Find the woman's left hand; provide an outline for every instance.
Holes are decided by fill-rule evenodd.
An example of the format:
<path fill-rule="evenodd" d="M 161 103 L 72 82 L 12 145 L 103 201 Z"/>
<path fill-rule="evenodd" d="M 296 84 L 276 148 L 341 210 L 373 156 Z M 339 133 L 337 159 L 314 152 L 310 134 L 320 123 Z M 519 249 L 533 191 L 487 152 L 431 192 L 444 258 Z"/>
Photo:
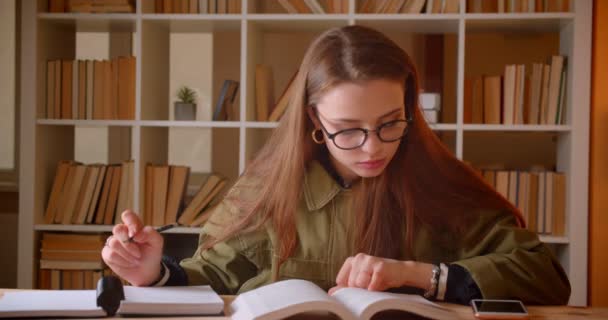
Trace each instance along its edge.
<path fill-rule="evenodd" d="M 336 286 L 329 290 L 329 294 L 333 294 L 337 290 L 343 287 L 354 287 L 363 288 L 372 291 L 382 291 L 392 288 L 407 286 L 411 286 L 421 288 L 425 290 L 430 286 L 430 278 L 432 275 L 432 265 L 413 261 L 402 261 L 391 259 L 377 257 L 361 253 L 346 259 L 339 272 L 336 279 Z"/>

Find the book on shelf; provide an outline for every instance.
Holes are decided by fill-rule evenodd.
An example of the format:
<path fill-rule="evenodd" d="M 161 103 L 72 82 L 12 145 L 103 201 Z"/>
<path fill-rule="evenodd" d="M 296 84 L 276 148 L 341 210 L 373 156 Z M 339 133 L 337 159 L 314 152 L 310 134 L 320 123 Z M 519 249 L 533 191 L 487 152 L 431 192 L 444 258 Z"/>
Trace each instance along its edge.
<path fill-rule="evenodd" d="M 114 224 L 122 223 L 121 219 L 121 215 L 125 210 L 133 208 L 134 176 L 134 161 L 126 161 L 121 166 L 121 174 L 118 194 L 118 198 L 115 211 L 113 215 L 114 217 Z"/>
<path fill-rule="evenodd" d="M 489 124 L 501 124 L 501 117 L 502 77 L 500 76 L 489 76 L 483 78 L 483 113 L 484 111 L 483 118 L 484 123 Z M 478 115 L 473 115 L 473 118 L 478 118 Z"/>
<path fill-rule="evenodd" d="M 234 80 L 225 80 L 221 89 L 219 97 L 217 102 L 215 108 L 212 119 L 215 121 L 222 120 L 230 121 L 234 121 L 238 119 L 238 113 L 235 109 L 236 106 L 235 103 L 239 86 L 239 82 Z"/>
<path fill-rule="evenodd" d="M 327 4 L 325 12 L 332 14 L 341 13 L 347 13 L 348 11 L 348 4 L 346 3 L 342 0 L 327 0 L 326 4 Z"/>
<path fill-rule="evenodd" d="M 122 172 L 125 168 L 121 166 L 114 166 L 113 168 L 111 182 L 109 190 L 108 198 L 103 216 L 103 225 L 113 225 L 115 220 L 115 215 L 117 204 L 118 198 L 118 194 L 121 182 L 122 176 Z"/>
<path fill-rule="evenodd" d="M 423 12 L 428 13 L 459 13 L 459 0 L 362 0 L 358 10 L 359 13 L 394 14 L 402 13 L 409 14 L 415 14 Z"/>
<path fill-rule="evenodd" d="M 271 67 L 267 65 L 257 64 L 255 70 L 255 81 L 256 121 L 267 121 L 269 116 L 270 108 L 274 104 L 273 87 L 273 76 Z"/>
<path fill-rule="evenodd" d="M 78 192 L 78 196 L 73 210 L 71 215 L 70 221 L 68 221 L 68 215 L 64 220 L 64 222 L 74 224 L 84 224 L 86 220 L 92 198 L 93 198 L 96 184 L 99 177 L 99 166 L 97 165 L 85 166 L 85 173 L 82 181 L 80 185 L 81 190 Z"/>
<path fill-rule="evenodd" d="M 178 214 L 183 211 L 184 203 L 184 198 L 188 184 L 190 168 L 186 166 L 171 166 L 169 170 L 169 181 L 164 224 L 176 223 Z"/>
<path fill-rule="evenodd" d="M 307 5 L 305 0 L 288 0 L 288 1 L 294 9 L 295 7 L 296 13 L 303 14 L 309 14 L 313 13 L 312 9 Z"/>
<path fill-rule="evenodd" d="M 294 81 L 296 77 L 298 72 L 296 70 L 291 77 L 288 83 L 285 87 L 278 101 L 272 110 L 272 111 L 268 117 L 268 121 L 274 122 L 279 121 L 285 112 L 290 102 L 293 93 Z"/>
<path fill-rule="evenodd" d="M 72 119 L 72 78 L 73 74 L 72 70 L 73 66 L 73 61 L 69 60 L 63 60 L 61 63 L 61 83 L 60 81 L 61 89 L 61 106 L 60 108 L 62 117 L 66 119 Z"/>
<path fill-rule="evenodd" d="M 93 223 L 100 225 L 104 223 L 104 216 L 106 211 L 112 182 L 114 175 L 115 166 L 107 166 L 102 186 L 101 188 L 98 203 L 95 210 L 94 215 Z"/>
<path fill-rule="evenodd" d="M 206 217 L 205 210 L 212 202 L 224 189 L 227 182 L 224 177 L 216 173 L 212 173 L 207 178 L 178 219 L 177 222 L 182 225 L 192 226 L 193 227 L 202 224 L 201 217 Z"/>
<path fill-rule="evenodd" d="M 145 168 L 144 203 L 142 217 L 145 224 L 160 226 L 166 224 L 175 223 L 184 206 L 184 200 L 189 179 L 190 172 L 190 168 L 186 166 L 160 165 L 147 164 Z"/>
<path fill-rule="evenodd" d="M 87 93 L 87 61 L 83 60 L 77 60 L 78 68 L 78 72 L 76 76 L 79 82 L 74 81 L 73 98 L 72 98 L 76 105 L 75 109 L 72 114 L 77 115 L 75 118 L 82 120 L 86 119 L 87 105 L 86 97 Z"/>
<path fill-rule="evenodd" d="M 230 304 L 231 318 L 235 320 L 267 320 L 284 319 L 292 316 L 309 314 L 318 316 L 332 314 L 341 319 L 371 319 L 375 315 L 383 311 L 399 311 L 403 312 L 399 318 L 407 318 L 407 314 L 434 319 L 453 319 L 458 317 L 453 311 L 429 301 L 418 295 L 401 294 L 385 292 L 370 291 L 359 288 L 344 288 L 337 290 L 332 296 L 310 281 L 295 279 L 276 282 L 241 294 Z"/>
<path fill-rule="evenodd" d="M 155 166 L 153 174 L 153 191 L 152 195 L 153 199 L 152 218 L 152 225 L 159 226 L 164 224 L 165 220 L 167 194 L 169 181 L 169 166 L 164 165 L 160 166 Z"/>
<path fill-rule="evenodd" d="M 51 190 L 44 217 L 44 223 L 49 224 L 53 223 L 55 219 L 55 215 L 57 214 L 57 210 L 59 199 L 60 198 L 67 179 L 68 172 L 70 167 L 73 162 L 71 161 L 60 161 L 57 167 Z"/>
<path fill-rule="evenodd" d="M 241 0 L 154 0 L 154 12 L 161 14 L 170 14 L 172 13 L 181 14 L 240 14 L 242 10 Z"/>
<path fill-rule="evenodd" d="M 66 269 L 62 270 L 58 269 L 39 269 L 38 276 L 38 289 L 49 290 L 72 290 L 95 289 L 95 285 L 99 279 L 103 276 L 104 272 L 108 273 L 109 268 L 105 271 L 99 270 L 70 270 Z"/>
<path fill-rule="evenodd" d="M 62 233 L 57 233 L 43 232 L 40 249 L 41 269 L 65 269 L 61 265 L 62 262 L 68 262 L 66 269 L 71 269 L 76 262 L 96 262 L 99 266 L 103 265 L 100 253 L 103 248 L 107 236 L 99 234 L 84 234 Z"/>
<path fill-rule="evenodd" d="M 135 0 L 49 0 L 49 11 L 52 12 L 86 13 L 135 13 Z"/>
<path fill-rule="evenodd" d="M 298 12 L 298 11 L 294 5 L 292 4 L 290 0 L 278 0 L 278 3 L 284 8 L 287 13 L 292 14 L 297 14 Z"/>
<path fill-rule="evenodd" d="M 427 0 L 425 8 L 425 12 L 428 14 L 444 13 L 459 13 L 459 5 L 458 1 L 452 0 Z"/>
<path fill-rule="evenodd" d="M 199 7 L 198 9 L 199 1 L 197 0 L 189 0 L 188 3 L 188 13 L 193 14 L 199 13 Z"/>
<path fill-rule="evenodd" d="M 120 302 L 116 314 L 124 316 L 165 316 L 172 315 L 176 316 L 197 315 L 220 315 L 224 308 L 224 303 L 220 296 L 209 286 L 155 287 L 145 287 L 123 286 L 121 290 L 124 297 Z M 98 290 L 47 290 L 6 292 L 0 299 L 0 318 L 31 317 L 104 317 L 108 315 L 102 307 L 97 305 Z"/>
<path fill-rule="evenodd" d="M 466 0 L 467 13 L 524 13 L 557 12 L 570 12 L 570 0 L 486 0 Z"/>
<path fill-rule="evenodd" d="M 114 88 L 116 84 L 111 80 L 113 80 L 112 73 L 112 65 L 111 61 L 103 60 L 102 63 L 102 80 L 104 84 L 102 94 L 104 98 L 103 99 L 102 109 L 103 119 L 116 119 L 113 117 L 115 114 L 115 108 L 116 96 L 112 94 Z"/>
<path fill-rule="evenodd" d="M 483 107 L 483 77 L 476 77 L 474 78 L 465 78 L 464 83 L 464 106 L 469 106 L 464 108 L 463 121 L 465 124 L 470 123 L 480 124 L 483 123 L 483 118 L 484 114 Z"/>
<path fill-rule="evenodd" d="M 86 212 L 86 216 L 85 220 L 86 224 L 90 224 L 94 221 L 96 209 L 100 198 L 102 188 L 104 184 L 107 170 L 107 166 L 102 165 L 98 165 L 96 171 L 97 169 L 97 177 L 88 206 L 84 203 L 85 207 L 87 207 Z M 89 188 L 91 186 L 86 186 Z"/>
<path fill-rule="evenodd" d="M 103 276 L 104 271 L 98 270 L 75 270 L 43 269 L 39 269 L 38 276 L 38 289 L 49 290 L 70 290 L 93 289 L 95 288 L 94 284 Z"/>
<path fill-rule="evenodd" d="M 321 5 L 318 0 L 304 0 L 305 3 L 308 7 L 312 13 L 317 14 L 325 14 L 325 9 Z"/>
<path fill-rule="evenodd" d="M 83 164 L 75 164 L 70 166 L 66 180 L 66 182 L 60 197 L 56 215 L 54 222 L 61 224 L 70 224 L 73 211 L 74 213 L 77 198 L 79 193 L 86 168 Z"/>

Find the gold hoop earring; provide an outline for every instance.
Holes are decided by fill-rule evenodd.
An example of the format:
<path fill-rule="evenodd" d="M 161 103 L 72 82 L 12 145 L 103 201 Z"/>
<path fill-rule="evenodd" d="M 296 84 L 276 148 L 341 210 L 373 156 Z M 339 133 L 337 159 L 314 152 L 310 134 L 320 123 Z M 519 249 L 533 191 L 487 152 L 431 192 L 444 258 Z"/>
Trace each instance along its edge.
<path fill-rule="evenodd" d="M 317 144 L 323 144 L 324 142 L 323 135 L 320 129 L 315 129 L 311 132 L 312 138 L 312 140 Z M 316 133 L 321 133 L 321 138 L 318 138 L 318 134 Z"/>

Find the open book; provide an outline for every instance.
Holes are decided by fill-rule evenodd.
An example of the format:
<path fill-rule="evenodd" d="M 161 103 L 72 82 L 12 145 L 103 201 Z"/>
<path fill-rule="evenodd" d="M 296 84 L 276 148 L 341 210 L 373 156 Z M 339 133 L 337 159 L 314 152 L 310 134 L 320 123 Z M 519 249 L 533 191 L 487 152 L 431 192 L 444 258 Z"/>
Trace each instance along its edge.
<path fill-rule="evenodd" d="M 217 315 L 223 313 L 224 301 L 208 286 L 162 287 L 142 287 L 124 286 L 125 300 L 121 301 L 117 314 L 124 315 Z M 96 290 L 36 290 L 34 291 L 9 291 L 0 297 L 0 318 L 33 317 L 106 317 L 106 312 L 96 304 Z"/>
<path fill-rule="evenodd" d="M 386 292 L 377 292 L 356 288 L 344 288 L 337 291 L 331 296 L 313 283 L 305 280 L 286 280 L 270 284 L 239 295 L 230 306 L 232 320 L 268 320 L 281 319 L 302 313 L 315 312 L 329 312 L 343 320 L 358 319 L 370 319 L 376 314 L 382 311 L 396 310 L 415 314 L 433 319 L 453 319 L 458 316 L 447 309 L 416 295 L 390 293 Z"/>

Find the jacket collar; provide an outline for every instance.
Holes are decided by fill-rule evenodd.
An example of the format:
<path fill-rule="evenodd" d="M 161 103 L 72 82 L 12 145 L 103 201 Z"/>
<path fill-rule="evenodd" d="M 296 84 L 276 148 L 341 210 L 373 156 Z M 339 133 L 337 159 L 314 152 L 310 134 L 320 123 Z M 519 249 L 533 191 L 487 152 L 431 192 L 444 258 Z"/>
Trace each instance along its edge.
<path fill-rule="evenodd" d="M 316 160 L 310 163 L 304 178 L 304 195 L 307 207 L 309 211 L 318 210 L 322 208 L 330 202 L 342 189 L 342 188 L 323 166 Z"/>

